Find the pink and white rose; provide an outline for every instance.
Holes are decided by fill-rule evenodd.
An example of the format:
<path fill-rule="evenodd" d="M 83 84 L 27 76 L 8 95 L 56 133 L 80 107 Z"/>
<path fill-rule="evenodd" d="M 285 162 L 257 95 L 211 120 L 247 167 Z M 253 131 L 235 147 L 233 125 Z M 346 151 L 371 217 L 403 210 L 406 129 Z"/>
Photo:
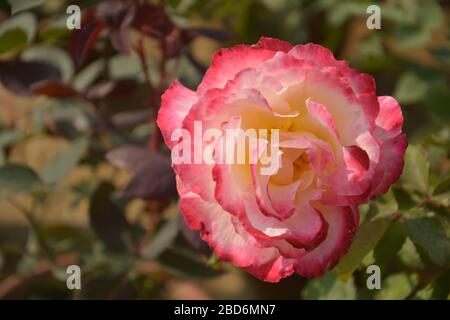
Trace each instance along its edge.
<path fill-rule="evenodd" d="M 274 283 L 295 272 L 309 278 L 320 276 L 327 270 L 332 268 L 347 251 L 351 244 L 359 223 L 358 205 L 387 191 L 390 185 L 398 179 L 403 167 L 403 157 L 407 142 L 402 130 L 403 119 L 400 107 L 394 98 L 387 96 L 377 96 L 374 78 L 349 67 L 346 61 L 337 61 L 329 50 L 317 44 L 293 45 L 276 39 L 262 38 L 255 46 L 239 45 L 218 51 L 197 90 L 192 91 L 176 81 L 164 93 L 158 117 L 158 125 L 169 148 L 174 148 L 178 142 L 171 139 L 174 130 L 181 128 L 193 133 L 195 121 L 201 121 L 203 130 L 212 128 L 223 130 L 230 127 L 246 129 L 279 129 L 280 168 L 271 175 L 262 175 L 258 163 L 232 164 L 223 163 L 173 164 L 180 196 L 180 209 L 189 227 L 199 231 L 220 259 L 229 261 L 260 279 Z M 248 151 L 259 154 L 258 149 Z M 265 147 L 270 147 L 270 137 Z"/>

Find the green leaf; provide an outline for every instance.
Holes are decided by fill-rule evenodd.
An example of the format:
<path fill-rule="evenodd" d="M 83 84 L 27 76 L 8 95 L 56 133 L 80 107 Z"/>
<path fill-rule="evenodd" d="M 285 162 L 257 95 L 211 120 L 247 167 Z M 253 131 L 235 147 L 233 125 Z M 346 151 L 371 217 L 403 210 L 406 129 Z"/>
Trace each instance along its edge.
<path fill-rule="evenodd" d="M 396 201 L 398 205 L 398 210 L 403 211 L 408 210 L 416 206 L 418 204 L 412 199 L 411 194 L 404 189 L 398 185 L 391 188 L 391 189 L 395 197 Z"/>
<path fill-rule="evenodd" d="M 6 31 L 0 35 L 0 54 L 8 52 L 12 52 L 24 48 L 27 44 L 27 36 L 26 32 L 19 28 L 15 28 Z"/>
<path fill-rule="evenodd" d="M 38 175 L 30 168 L 22 165 L 16 164 L 9 164 L 0 168 L 0 187 L 5 188 L 12 192 L 32 192 L 36 190 L 40 185 L 40 180 Z"/>
<path fill-rule="evenodd" d="M 444 192 L 446 193 L 442 193 L 435 195 L 434 195 L 431 197 L 432 201 L 442 206 L 448 207 L 449 205 L 450 207 L 450 192 Z"/>
<path fill-rule="evenodd" d="M 6 156 L 3 150 L 0 149 L 0 167 L 6 164 Z M 0 198 L 1 200 L 1 196 L 0 194 Z"/>
<path fill-rule="evenodd" d="M 402 176 L 403 181 L 409 186 L 418 191 L 426 195 L 429 191 L 429 171 L 430 165 L 425 151 L 422 147 L 413 145 L 409 145 L 406 151 L 405 156 L 405 163 L 404 170 Z"/>
<path fill-rule="evenodd" d="M 179 232 L 179 216 L 176 218 L 172 219 L 164 224 L 150 243 L 150 244 L 144 247 L 141 252 L 143 259 L 155 259 L 171 245 L 175 240 Z"/>
<path fill-rule="evenodd" d="M 433 195 L 437 195 L 445 193 L 450 192 L 450 177 L 447 177 L 441 181 L 434 189 L 433 191 Z"/>
<path fill-rule="evenodd" d="M 189 279 L 200 279 L 214 277 L 219 275 L 222 273 L 208 266 L 207 261 L 203 260 L 198 253 L 182 246 L 173 245 L 158 256 L 157 260 L 160 265 L 167 270 L 177 276 L 187 277 Z"/>
<path fill-rule="evenodd" d="M 449 296 L 450 292 L 450 271 L 448 270 L 443 274 L 436 279 L 432 284 L 433 291 L 432 295 L 432 299 L 434 299 L 447 300 Z"/>
<path fill-rule="evenodd" d="M 86 90 L 100 75 L 104 71 L 106 64 L 104 60 L 96 60 L 87 66 L 82 70 L 73 78 L 72 83 L 74 88 L 80 92 Z"/>
<path fill-rule="evenodd" d="M 0 134 L 0 148 L 2 148 L 10 145 L 16 141 L 20 137 L 20 133 L 18 131 L 12 130 L 3 130 Z"/>
<path fill-rule="evenodd" d="M 67 19 L 67 15 L 56 15 L 48 20 L 45 25 L 39 28 L 39 37 L 43 42 L 56 44 L 56 45 L 64 47 L 67 42 L 73 30 L 68 29 L 66 25 Z"/>
<path fill-rule="evenodd" d="M 336 6 L 331 10 L 328 11 L 328 19 L 332 25 L 337 26 L 341 25 L 346 21 L 353 16 L 362 16 L 366 15 L 367 5 L 363 3 L 349 2 L 345 2 L 343 1 Z"/>
<path fill-rule="evenodd" d="M 199 279 L 218 276 L 221 272 L 210 267 L 205 259 L 198 252 L 191 249 L 183 238 L 180 233 L 180 226 L 181 214 L 176 217 L 170 220 L 161 227 L 152 241 L 141 250 L 141 255 L 144 260 L 156 260 L 164 269 L 177 276 Z"/>
<path fill-rule="evenodd" d="M 73 168 L 80 160 L 84 154 L 88 145 L 88 140 L 85 138 L 80 138 L 61 150 L 50 162 L 46 164 L 40 172 L 40 176 L 45 183 L 52 184 L 61 181 L 64 177 L 68 175 Z"/>
<path fill-rule="evenodd" d="M 3 34 L 11 30 L 20 29 L 26 33 L 27 37 L 27 42 L 30 43 L 34 40 L 36 33 L 37 27 L 37 23 L 36 19 L 34 15 L 28 12 L 24 12 L 16 16 L 11 17 L 0 24 L 0 34 Z"/>
<path fill-rule="evenodd" d="M 5 13 L 10 13 L 11 11 L 11 7 L 10 3 L 6 2 L 8 1 L 3 0 L 1 1 L 0 2 L 0 11 L 4 12 Z"/>
<path fill-rule="evenodd" d="M 310 300 L 352 300 L 356 298 L 356 290 L 353 278 L 349 279 L 345 282 L 339 280 L 331 273 L 326 273 L 325 275 L 319 278 L 309 281 L 306 286 L 302 294 L 303 299 Z"/>
<path fill-rule="evenodd" d="M 5 130 L 0 133 L 0 167 L 6 164 L 6 156 L 4 152 L 3 148 L 8 146 L 15 142 L 20 136 L 20 135 L 17 131 L 13 130 Z"/>
<path fill-rule="evenodd" d="M 444 128 L 438 132 L 427 136 L 423 139 L 423 143 L 427 145 L 436 146 L 444 149 L 448 152 L 450 152 L 450 131 L 448 128 Z"/>
<path fill-rule="evenodd" d="M 111 183 L 103 182 L 97 187 L 90 200 L 89 211 L 90 225 L 99 239 L 101 239 L 106 246 L 113 251 L 118 252 L 128 249 L 132 246 L 132 242 L 131 227 L 128 223 L 120 206 L 113 200 L 114 187 Z"/>
<path fill-rule="evenodd" d="M 108 64 L 108 68 L 110 77 L 115 80 L 119 79 L 130 78 L 136 78 L 140 76 L 142 72 L 139 61 L 138 57 L 129 56 L 127 55 L 123 55 L 119 54 L 114 56 L 109 59 Z"/>
<path fill-rule="evenodd" d="M 22 11 L 33 8 L 37 6 L 41 5 L 47 1 L 48 0 L 8 0 L 11 6 L 11 10 L 12 14 L 15 14 L 21 11 Z"/>
<path fill-rule="evenodd" d="M 426 251 L 433 262 L 439 265 L 444 265 L 450 263 L 450 241 L 447 237 L 446 232 L 439 220 L 434 217 L 423 217 L 415 219 L 411 218 L 405 220 L 405 225 L 409 235 L 413 242 Z"/>
<path fill-rule="evenodd" d="M 438 48 L 435 48 L 431 50 L 431 54 L 432 54 L 434 58 L 447 65 L 450 66 L 450 48 L 442 47 Z"/>
<path fill-rule="evenodd" d="M 76 137 L 82 135 L 87 134 L 90 126 L 90 120 L 87 113 L 80 107 L 74 99 L 47 99 L 41 104 L 40 104 L 33 109 L 32 116 L 33 125 L 37 128 L 41 130 L 46 127 L 46 119 L 49 118 L 53 120 L 59 132 L 60 132 L 69 137 Z"/>
<path fill-rule="evenodd" d="M 421 26 L 426 30 L 433 31 L 441 27 L 444 21 L 444 15 L 443 8 L 434 2 L 430 1 L 430 2 L 425 4 L 424 6 L 420 8 L 420 13 L 418 16 Z"/>
<path fill-rule="evenodd" d="M 43 62 L 48 63 L 52 65 L 57 68 L 60 72 L 64 81 L 69 81 L 73 77 L 74 71 L 74 64 L 72 59 L 67 52 L 62 49 L 55 46 L 46 45 L 42 45 L 28 49 L 22 53 L 22 60 L 29 62 Z"/>
<path fill-rule="evenodd" d="M 424 266 L 422 259 L 419 253 L 418 252 L 416 247 L 409 237 L 407 237 L 406 240 L 397 255 L 401 261 L 401 262 L 407 266 L 410 266 L 414 268 L 423 268 Z"/>
<path fill-rule="evenodd" d="M 381 4 L 382 19 L 388 21 L 390 21 L 396 24 L 401 25 L 409 25 L 415 21 L 415 17 L 410 14 L 405 14 L 405 13 L 404 9 L 400 6 L 397 5 L 393 2 L 386 2 Z M 414 10 L 414 8 L 410 9 Z"/>
<path fill-rule="evenodd" d="M 416 300 L 430 300 L 432 296 L 433 289 L 431 285 L 432 284 L 429 284 L 423 287 L 415 293 L 414 298 Z"/>
<path fill-rule="evenodd" d="M 377 244 L 389 226 L 391 222 L 389 219 L 376 219 L 365 224 L 359 229 L 353 242 L 347 254 L 342 258 L 338 264 L 332 271 L 334 275 L 341 277 L 346 277 L 357 269 L 359 265 L 364 258 Z"/>
<path fill-rule="evenodd" d="M 175 8 L 183 1 L 181 0 L 169 0 L 168 3 L 170 7 Z"/>
<path fill-rule="evenodd" d="M 430 31 L 425 29 L 420 26 L 415 25 L 411 26 L 407 25 L 399 28 L 395 34 L 394 40 L 398 46 L 402 47 L 402 49 L 412 49 L 421 48 L 427 45 L 431 40 L 432 35 Z"/>
<path fill-rule="evenodd" d="M 396 85 L 394 92 L 394 96 L 400 103 L 409 104 L 415 103 L 420 101 L 424 98 L 429 87 L 429 85 L 426 80 L 421 78 L 417 73 L 413 72 L 404 72 L 401 76 Z"/>
<path fill-rule="evenodd" d="M 404 226 L 400 222 L 394 221 L 389 227 L 382 238 L 377 245 L 374 250 L 374 256 L 376 264 L 380 266 L 381 269 L 387 268 L 394 259 L 393 259 L 401 248 L 406 240 L 407 235 Z"/>
<path fill-rule="evenodd" d="M 40 31 L 39 35 L 42 40 L 47 43 L 62 43 L 67 40 L 67 39 L 70 35 L 71 31 L 65 25 L 61 27 L 49 27 L 44 29 Z"/>
<path fill-rule="evenodd" d="M 403 273 L 397 273 L 388 276 L 382 283 L 382 289 L 375 294 L 375 299 L 380 300 L 402 300 L 406 298 L 412 291 L 417 284 L 417 277 Z"/>
<path fill-rule="evenodd" d="M 375 203 L 376 212 L 375 215 L 377 219 L 380 218 L 390 217 L 391 216 L 398 211 L 399 206 L 398 205 L 393 190 L 391 189 L 386 193 L 381 196 L 378 197 Z"/>
<path fill-rule="evenodd" d="M 448 107 L 450 103 L 450 93 L 448 87 L 448 83 L 445 81 L 435 83 L 431 86 L 427 93 L 427 98 L 425 101 L 425 105 L 430 112 L 445 119 L 450 119 L 450 112 Z"/>

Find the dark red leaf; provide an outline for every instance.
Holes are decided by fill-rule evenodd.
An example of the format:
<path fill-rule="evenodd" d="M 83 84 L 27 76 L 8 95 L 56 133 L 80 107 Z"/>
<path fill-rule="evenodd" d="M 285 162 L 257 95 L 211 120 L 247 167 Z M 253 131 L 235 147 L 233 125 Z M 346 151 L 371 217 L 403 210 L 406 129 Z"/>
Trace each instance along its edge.
<path fill-rule="evenodd" d="M 169 167 L 162 163 L 147 163 L 138 168 L 134 174 L 131 180 L 122 192 L 121 194 L 125 197 L 136 198 L 134 197 L 150 200 L 160 200 L 174 198 L 177 194 L 175 176 L 169 161 Z"/>
<path fill-rule="evenodd" d="M 164 6 L 153 5 L 143 2 L 136 4 L 136 11 L 133 22 L 132 26 L 142 33 L 152 37 L 158 38 L 162 39 L 171 32 L 174 27 L 174 25 L 171 21 L 167 15 L 164 10 Z"/>
<path fill-rule="evenodd" d="M 117 12 L 119 10 L 123 7 L 123 3 L 121 1 L 117 0 L 105 0 L 96 5 L 95 10 L 95 16 L 101 20 L 108 20 L 113 18 Z"/>
<path fill-rule="evenodd" d="M 100 34 L 107 26 L 105 21 L 96 19 L 90 12 L 87 17 L 83 19 L 82 28 L 78 30 L 74 30 L 71 35 L 70 42 L 70 49 L 71 53 L 78 65 L 81 65 L 84 61 L 87 55 Z"/>
<path fill-rule="evenodd" d="M 170 33 L 164 38 L 165 43 L 164 52 L 166 58 L 170 58 L 179 56 L 184 46 L 188 41 L 188 39 L 185 34 L 183 30 L 177 27 L 174 27 Z"/>
<path fill-rule="evenodd" d="M 117 98 L 130 96 L 136 88 L 136 84 L 135 80 L 131 79 L 120 79 L 122 80 L 108 81 L 104 81 L 96 84 L 86 91 L 86 99 L 93 101 L 107 98 L 117 99 Z"/>
<path fill-rule="evenodd" d="M 133 176 L 128 184 L 122 192 L 123 196 L 132 198 L 136 197 L 151 200 L 160 200 L 172 198 L 177 195 L 174 170 L 172 170 L 170 157 L 159 152 L 149 150 L 146 146 L 129 145 L 110 151 L 107 155 L 107 159 L 113 164 L 119 167 L 133 171 Z"/>
<path fill-rule="evenodd" d="M 113 28 L 116 29 L 121 29 L 125 28 L 129 26 L 133 23 L 136 13 L 136 7 L 132 6 L 125 6 L 117 10 L 113 18 Z"/>
<path fill-rule="evenodd" d="M 107 21 L 109 28 L 109 37 L 114 48 L 119 52 L 127 54 L 131 52 L 131 36 L 128 28 L 133 22 L 135 14 L 135 6 L 128 5 L 116 0 L 114 1 L 106 1 L 99 4 L 96 9 L 97 16 L 100 20 Z"/>
<path fill-rule="evenodd" d="M 5 61 L 0 61 L 0 80 L 5 88 L 19 95 L 32 95 L 31 86 L 36 83 L 43 80 L 48 80 L 61 81 L 61 73 L 56 67 L 48 63 L 42 62 Z"/>
<path fill-rule="evenodd" d="M 35 83 L 31 86 L 31 90 L 36 94 L 40 94 L 45 95 L 50 97 L 61 98 L 65 98 L 75 96 L 79 93 L 72 87 L 59 81 L 53 80 L 43 80 Z"/>
<path fill-rule="evenodd" d="M 129 54 L 131 51 L 131 35 L 129 31 L 130 30 L 122 29 L 114 29 L 110 31 L 110 37 L 111 43 L 116 50 L 121 53 L 125 54 Z"/>

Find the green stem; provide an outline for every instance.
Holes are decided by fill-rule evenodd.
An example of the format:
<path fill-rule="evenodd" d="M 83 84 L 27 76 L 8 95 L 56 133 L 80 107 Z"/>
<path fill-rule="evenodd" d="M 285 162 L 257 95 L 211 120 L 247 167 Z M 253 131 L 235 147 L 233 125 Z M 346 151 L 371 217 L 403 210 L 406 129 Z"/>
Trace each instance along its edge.
<path fill-rule="evenodd" d="M 43 251 L 49 260 L 53 263 L 54 259 L 54 255 L 53 251 L 46 241 L 42 234 L 42 231 L 40 226 L 33 213 L 36 207 L 36 202 L 34 198 L 32 201 L 31 209 L 26 208 L 11 198 L 8 200 L 10 204 L 23 214 L 29 223 L 32 230 L 35 234 L 38 241 L 40 247 Z"/>

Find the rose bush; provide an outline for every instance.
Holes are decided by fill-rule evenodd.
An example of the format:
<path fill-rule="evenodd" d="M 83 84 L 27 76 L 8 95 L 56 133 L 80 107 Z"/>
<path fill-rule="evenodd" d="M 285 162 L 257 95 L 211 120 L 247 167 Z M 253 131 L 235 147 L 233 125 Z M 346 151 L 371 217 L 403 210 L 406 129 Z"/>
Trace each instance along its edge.
<path fill-rule="evenodd" d="M 258 164 L 194 164 L 184 163 L 173 165 L 177 178 L 177 186 L 180 197 L 180 209 L 191 229 L 200 230 L 202 238 L 208 242 L 220 259 L 230 261 L 260 279 L 275 282 L 296 272 L 305 277 L 316 277 L 333 267 L 349 248 L 359 223 L 358 205 L 387 191 L 390 185 L 398 179 L 403 167 L 403 157 L 407 143 L 402 130 L 403 119 L 400 107 L 393 97 L 376 95 L 375 83 L 372 77 L 349 67 L 346 61 L 337 61 L 328 49 L 315 44 L 293 45 L 276 39 L 263 38 L 254 46 L 241 45 L 220 50 L 213 57 L 212 63 L 195 93 L 176 81 L 164 93 L 158 117 L 158 125 L 169 148 L 173 148 L 177 142 L 170 138 L 175 129 L 181 128 L 193 132 L 193 121 L 202 121 L 203 131 L 209 128 L 280 129 L 281 167 L 271 175 L 261 175 Z M 269 147 L 271 142 L 269 138 L 265 147 Z"/>

